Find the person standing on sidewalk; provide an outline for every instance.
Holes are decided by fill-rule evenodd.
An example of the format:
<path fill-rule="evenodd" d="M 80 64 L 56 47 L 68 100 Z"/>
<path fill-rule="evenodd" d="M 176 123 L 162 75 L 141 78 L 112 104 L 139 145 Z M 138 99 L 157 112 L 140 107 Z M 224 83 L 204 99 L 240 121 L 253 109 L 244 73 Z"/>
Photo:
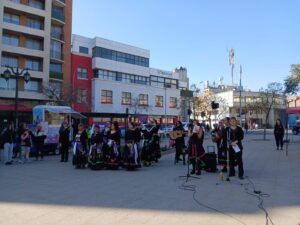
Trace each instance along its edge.
<path fill-rule="evenodd" d="M 70 133 L 70 129 L 67 122 L 65 120 L 61 126 L 59 132 L 59 142 L 61 154 L 61 158 L 60 162 L 68 162 L 69 149 L 70 145 L 69 137 Z"/>
<path fill-rule="evenodd" d="M 173 129 L 173 131 L 178 132 L 178 137 L 177 135 L 175 141 L 176 153 L 175 158 L 177 164 L 178 162 L 183 160 L 183 164 L 185 165 L 185 158 L 183 153 L 183 149 L 185 145 L 184 134 L 184 129 L 182 124 L 181 121 L 178 120 L 176 123 L 176 125 Z M 180 159 L 180 155 L 183 155 L 183 159 Z"/>
<path fill-rule="evenodd" d="M 37 161 L 40 154 L 41 160 L 43 160 L 44 152 L 43 147 L 44 149 L 44 142 L 46 137 L 47 137 L 44 133 L 40 124 L 38 124 L 36 128 L 36 130 L 33 135 L 33 139 L 35 150 L 35 157 Z"/>
<path fill-rule="evenodd" d="M 278 151 L 279 149 L 279 145 L 282 151 L 283 149 L 283 142 L 284 132 L 284 128 L 280 119 L 277 119 L 276 122 L 274 129 L 274 133 L 277 149 Z"/>
<path fill-rule="evenodd" d="M 235 117 L 231 117 L 230 120 L 230 127 L 226 128 L 228 129 L 228 136 L 229 140 L 227 140 L 229 143 L 229 159 L 230 169 L 229 176 L 235 176 L 235 159 L 238 166 L 238 176 L 240 180 L 244 179 L 244 172 L 242 156 L 243 147 L 242 142 L 244 135 L 243 129 L 239 126 L 237 126 L 237 121 Z"/>
<path fill-rule="evenodd" d="M 29 156 L 30 154 L 30 149 L 32 146 L 31 132 L 27 127 L 25 123 L 22 126 L 24 130 L 24 131 L 21 136 L 21 154 L 20 152 L 21 159 L 20 157 L 21 161 L 19 162 L 23 163 L 26 162 L 30 162 Z"/>
<path fill-rule="evenodd" d="M 15 139 L 15 134 L 13 124 L 11 121 L 4 130 L 3 130 L 1 135 L 3 139 L 4 149 L 4 161 L 5 165 L 9 165 L 12 164 L 13 147 L 13 143 Z"/>

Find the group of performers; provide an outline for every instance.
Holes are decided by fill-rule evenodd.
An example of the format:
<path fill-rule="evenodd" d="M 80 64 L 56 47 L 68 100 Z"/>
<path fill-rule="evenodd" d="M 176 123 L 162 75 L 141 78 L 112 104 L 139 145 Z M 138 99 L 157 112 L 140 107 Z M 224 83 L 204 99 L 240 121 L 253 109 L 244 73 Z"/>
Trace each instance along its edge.
<path fill-rule="evenodd" d="M 77 168 L 85 168 L 87 164 L 92 170 L 100 169 L 105 167 L 111 169 L 117 169 L 121 166 L 129 170 L 132 170 L 141 167 L 142 163 L 145 166 L 149 166 L 158 161 L 161 156 L 158 132 L 159 126 L 155 120 L 147 124 L 143 129 L 139 127 L 133 122 L 128 122 L 128 128 L 125 132 L 125 143 L 123 148 L 121 149 L 120 132 L 117 120 L 111 123 L 101 132 L 99 125 L 95 125 L 89 139 L 83 124 L 79 124 L 73 147 L 73 165 Z"/>
<path fill-rule="evenodd" d="M 238 165 L 238 177 L 243 180 L 244 176 L 244 173 L 242 156 L 243 148 L 242 141 L 244 137 L 243 129 L 239 126 L 237 126 L 237 121 L 235 117 L 227 118 L 220 121 L 217 127 L 213 130 L 212 135 L 212 140 L 217 144 L 218 154 L 218 164 L 223 166 L 222 172 L 227 172 L 228 168 L 229 176 L 235 176 L 235 166 Z M 188 154 L 188 160 L 192 165 L 192 169 L 191 174 L 201 175 L 201 169 L 205 168 L 206 160 L 205 150 L 203 146 L 204 136 L 205 129 L 199 124 L 197 120 L 194 120 L 192 124 L 190 125 L 188 133 L 188 143 L 186 151 L 185 151 L 184 134 L 184 130 L 180 121 L 177 121 L 176 125 L 173 130 L 171 134 L 171 138 L 175 139 L 175 145 L 176 149 L 175 160 L 176 163 L 181 160 L 180 157 L 181 153 L 183 156 L 183 161 L 185 165 L 185 152 L 189 153 Z M 183 135 L 178 135 L 181 133 Z"/>
<path fill-rule="evenodd" d="M 238 165 L 238 175 L 239 179 L 244 179 L 244 173 L 242 156 L 243 148 L 242 142 L 244 135 L 243 129 L 239 126 L 237 126 L 237 121 L 235 117 L 228 118 L 227 117 L 219 121 L 218 127 L 213 130 L 212 135 L 212 141 L 217 144 L 218 154 L 218 163 L 223 166 L 222 172 L 229 172 L 229 177 L 230 176 L 235 176 L 235 166 Z M 229 171 L 227 170 L 229 166 Z"/>

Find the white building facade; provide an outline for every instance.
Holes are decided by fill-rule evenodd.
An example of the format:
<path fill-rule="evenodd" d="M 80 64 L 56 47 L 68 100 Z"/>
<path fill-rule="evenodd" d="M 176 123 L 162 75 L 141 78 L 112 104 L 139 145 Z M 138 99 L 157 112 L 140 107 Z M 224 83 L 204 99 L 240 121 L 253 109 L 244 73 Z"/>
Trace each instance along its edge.
<path fill-rule="evenodd" d="M 172 123 L 174 118 L 178 118 L 180 111 L 180 90 L 179 85 L 186 84 L 180 81 L 179 73 L 149 67 L 150 57 L 150 51 L 148 50 L 109 40 L 97 37 L 95 38 L 88 38 L 77 35 L 72 35 L 72 52 L 90 56 L 92 59 L 92 66 L 94 77 L 91 81 L 92 83 L 92 113 L 94 117 L 116 117 L 125 115 L 127 111 L 130 116 L 135 117 L 143 116 L 143 117 L 159 119 L 161 123 Z"/>

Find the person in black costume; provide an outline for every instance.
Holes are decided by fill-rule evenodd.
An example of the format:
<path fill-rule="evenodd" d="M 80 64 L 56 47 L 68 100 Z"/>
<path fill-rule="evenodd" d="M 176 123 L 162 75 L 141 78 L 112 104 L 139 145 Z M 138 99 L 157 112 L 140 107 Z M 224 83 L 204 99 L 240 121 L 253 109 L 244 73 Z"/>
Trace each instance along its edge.
<path fill-rule="evenodd" d="M 284 132 L 284 128 L 280 119 L 277 119 L 276 122 L 274 129 L 274 134 L 276 142 L 277 150 L 279 150 L 279 146 L 280 146 L 280 150 L 283 150 L 283 144 Z"/>
<path fill-rule="evenodd" d="M 33 137 L 33 141 L 35 148 L 35 157 L 37 161 L 40 154 L 41 160 L 43 160 L 44 154 L 43 147 L 44 149 L 44 142 L 47 136 L 44 133 L 40 124 L 38 124 L 36 128 L 36 132 L 34 132 Z"/>
<path fill-rule="evenodd" d="M 128 125 L 128 129 L 125 134 L 125 144 L 124 161 L 124 165 L 128 170 L 137 168 L 141 166 L 140 161 L 138 145 L 141 137 L 140 131 L 139 130 L 133 122 L 129 122 Z"/>
<path fill-rule="evenodd" d="M 218 125 L 212 132 L 212 140 L 215 144 L 216 142 L 218 153 L 218 164 L 223 166 L 222 172 L 227 172 L 226 163 L 226 153 L 227 153 L 226 149 L 227 147 L 225 142 L 224 144 L 224 140 L 223 138 L 224 134 L 226 136 L 225 128 L 224 119 L 223 119 L 219 121 Z"/>
<path fill-rule="evenodd" d="M 204 134 L 204 130 L 198 125 L 197 121 L 194 121 L 193 124 L 193 129 L 188 132 L 190 132 L 189 147 L 189 159 L 192 164 L 193 167 L 192 168 L 191 174 L 201 175 L 201 164 L 203 160 L 205 155 L 205 151 L 203 147 Z"/>
<path fill-rule="evenodd" d="M 155 147 L 152 140 L 153 140 L 153 134 L 155 133 L 155 129 L 158 129 L 152 124 L 154 123 L 149 122 L 141 131 L 143 135 L 142 145 L 141 148 L 142 148 L 141 159 L 144 166 L 150 166 L 155 160 L 154 153 L 154 149 Z"/>
<path fill-rule="evenodd" d="M 91 143 L 89 155 L 89 161 L 88 159 L 89 167 L 92 169 L 96 169 L 94 170 L 100 169 L 104 167 L 104 153 L 103 148 L 104 144 L 103 141 L 103 137 L 101 133 L 100 132 L 100 127 L 97 125 L 94 126 L 94 131 L 91 137 Z"/>
<path fill-rule="evenodd" d="M 184 129 L 182 124 L 181 121 L 177 121 L 176 124 L 176 125 L 173 129 L 173 131 L 177 131 L 181 133 L 181 136 L 178 136 L 175 140 L 175 146 L 176 150 L 175 159 L 177 164 L 178 162 L 183 160 L 183 164 L 185 165 L 185 155 L 183 151 L 184 145 L 185 147 L 185 142 L 184 138 L 185 134 L 184 133 Z M 180 155 L 183 155 L 183 159 L 180 159 Z"/>
<path fill-rule="evenodd" d="M 87 162 L 87 153 L 88 141 L 88 137 L 86 132 L 84 128 L 84 125 L 80 123 L 78 126 L 78 131 L 76 135 L 75 136 L 75 141 L 73 149 L 73 164 L 77 169 L 81 168 L 85 168 L 85 166 Z"/>
<path fill-rule="evenodd" d="M 238 167 L 238 175 L 239 179 L 244 179 L 244 173 L 242 156 L 243 148 L 242 141 L 244 137 L 244 133 L 242 128 L 239 126 L 237 126 L 237 121 L 235 117 L 231 117 L 230 120 L 230 127 L 226 128 L 227 130 L 227 134 L 226 138 L 230 138 L 227 140 L 229 144 L 229 161 L 230 167 L 229 176 L 235 176 L 235 163 L 237 163 Z"/>
<path fill-rule="evenodd" d="M 60 162 L 68 162 L 69 151 L 70 143 L 70 136 L 69 138 L 70 133 L 70 129 L 67 122 L 65 121 L 64 121 L 61 126 L 59 132 L 59 142 L 61 154 L 61 158 Z"/>
<path fill-rule="evenodd" d="M 107 136 L 108 138 L 108 149 L 106 157 L 106 165 L 111 168 L 113 169 L 117 169 L 119 165 L 121 157 L 120 154 L 120 135 L 119 126 L 117 121 L 114 121 L 111 126 L 111 129 Z"/>
<path fill-rule="evenodd" d="M 152 138 L 150 146 L 151 146 L 152 150 L 153 157 L 155 162 L 158 162 L 158 160 L 161 156 L 160 143 L 160 138 L 158 133 L 160 128 L 160 126 L 155 119 L 150 123 L 155 127 L 153 129 Z"/>

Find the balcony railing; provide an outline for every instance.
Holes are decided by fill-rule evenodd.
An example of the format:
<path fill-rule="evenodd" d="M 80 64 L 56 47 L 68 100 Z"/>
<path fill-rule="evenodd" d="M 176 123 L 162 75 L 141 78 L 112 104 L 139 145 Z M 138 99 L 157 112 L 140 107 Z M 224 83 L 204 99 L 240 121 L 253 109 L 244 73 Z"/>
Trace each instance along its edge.
<path fill-rule="evenodd" d="M 64 34 L 60 32 L 56 32 L 52 31 L 51 33 L 51 37 L 55 38 L 56 39 L 64 41 Z"/>
<path fill-rule="evenodd" d="M 51 50 L 50 53 L 50 58 L 60 60 L 64 60 L 63 53 L 59 51 L 57 51 Z"/>
<path fill-rule="evenodd" d="M 61 72 L 56 72 L 50 71 L 50 75 L 49 73 L 50 78 L 63 80 L 63 73 Z"/>
<path fill-rule="evenodd" d="M 65 17 L 62 12 L 54 10 L 52 10 L 52 17 L 61 21 L 65 22 Z"/>

